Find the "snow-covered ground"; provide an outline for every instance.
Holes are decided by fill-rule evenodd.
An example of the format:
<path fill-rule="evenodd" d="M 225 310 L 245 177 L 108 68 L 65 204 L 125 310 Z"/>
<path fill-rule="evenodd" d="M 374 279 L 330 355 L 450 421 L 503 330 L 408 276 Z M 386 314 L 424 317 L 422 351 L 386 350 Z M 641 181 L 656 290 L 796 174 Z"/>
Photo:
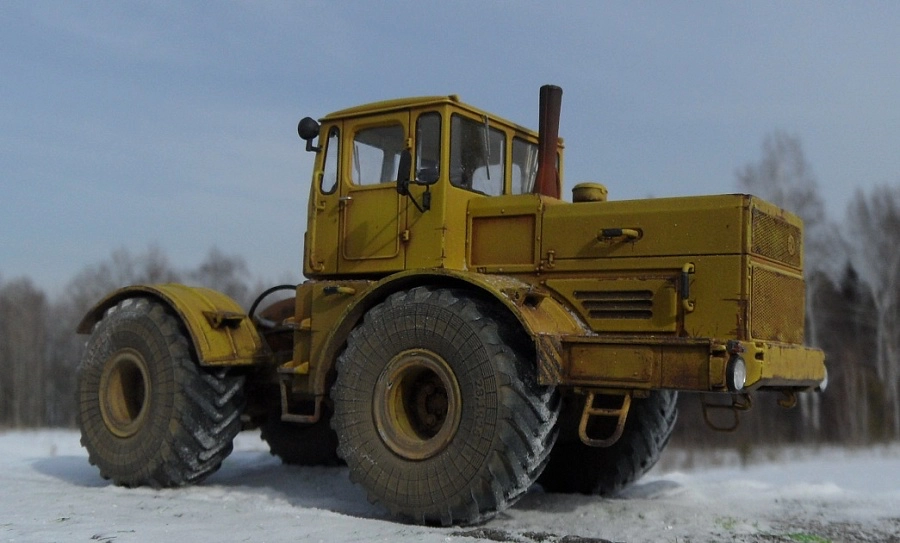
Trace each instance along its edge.
<path fill-rule="evenodd" d="M 128 489 L 116 487 L 101 479 L 96 469 L 89 465 L 76 431 L 38 431 L 0 433 L 0 540 L 39 542 L 159 542 L 174 541 L 269 542 L 330 541 L 443 542 L 470 543 L 481 541 L 544 543 L 598 541 L 649 542 L 755 541 L 809 543 L 871 541 L 900 542 L 900 445 L 857 451 L 830 449 L 815 451 L 802 449 L 769 453 L 767 461 L 741 468 L 724 455 L 725 466 L 676 470 L 672 467 L 689 464 L 687 455 L 675 450 L 665 452 L 663 464 L 617 499 L 547 494 L 535 487 L 516 506 L 481 527 L 433 528 L 395 523 L 377 507 L 369 504 L 363 491 L 349 482 L 345 468 L 304 468 L 283 466 L 267 452 L 257 433 L 240 434 L 235 450 L 218 472 L 201 485 L 175 490 Z"/>

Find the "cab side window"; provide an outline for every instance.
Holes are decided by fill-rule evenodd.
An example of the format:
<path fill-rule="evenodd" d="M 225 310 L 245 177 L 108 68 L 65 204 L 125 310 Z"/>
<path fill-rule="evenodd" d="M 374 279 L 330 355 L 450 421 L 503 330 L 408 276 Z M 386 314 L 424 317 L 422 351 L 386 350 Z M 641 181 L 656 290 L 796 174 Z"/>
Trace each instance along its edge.
<path fill-rule="evenodd" d="M 353 148 L 352 181 L 358 185 L 371 185 L 396 181 L 398 176 L 399 157 L 405 146 L 405 140 L 403 127 L 398 124 L 366 128 L 357 132 L 354 137 Z"/>
<path fill-rule="evenodd" d="M 331 127 L 324 152 L 323 174 L 320 180 L 320 191 L 324 194 L 329 194 L 333 193 L 337 185 L 338 176 L 339 150 L 339 131 L 337 127 Z"/>
<path fill-rule="evenodd" d="M 451 122 L 450 181 L 455 186 L 489 195 L 499 195 L 503 193 L 505 169 L 505 136 L 502 131 L 489 127 L 487 121 L 481 122 L 458 115 L 452 115 Z"/>
<path fill-rule="evenodd" d="M 511 190 L 512 194 L 527 194 L 533 191 L 537 171 L 538 157 L 538 146 L 519 138 L 513 138 L 512 153 Z"/>
<path fill-rule="evenodd" d="M 416 131 L 416 179 L 427 182 L 434 182 L 440 177 L 441 144 L 441 116 L 437 113 L 426 113 L 418 117 Z"/>

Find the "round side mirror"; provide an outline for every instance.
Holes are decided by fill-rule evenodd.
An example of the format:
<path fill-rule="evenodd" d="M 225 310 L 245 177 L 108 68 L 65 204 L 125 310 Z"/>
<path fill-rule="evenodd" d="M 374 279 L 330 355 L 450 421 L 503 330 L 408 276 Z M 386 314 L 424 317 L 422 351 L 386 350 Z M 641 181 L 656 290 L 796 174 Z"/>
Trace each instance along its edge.
<path fill-rule="evenodd" d="M 310 117 L 305 117 L 298 123 L 298 133 L 301 139 L 308 141 L 311 141 L 319 135 L 320 127 L 319 123 Z"/>

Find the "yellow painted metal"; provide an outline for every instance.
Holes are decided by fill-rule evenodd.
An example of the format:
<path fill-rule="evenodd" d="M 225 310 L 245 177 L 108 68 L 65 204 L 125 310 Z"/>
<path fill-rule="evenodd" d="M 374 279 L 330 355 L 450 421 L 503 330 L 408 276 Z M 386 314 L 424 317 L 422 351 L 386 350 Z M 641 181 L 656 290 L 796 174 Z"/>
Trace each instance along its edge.
<path fill-rule="evenodd" d="M 174 310 L 189 332 L 200 364 L 208 366 L 235 366 L 255 364 L 269 356 L 269 351 L 256 329 L 238 304 L 226 295 L 209 289 L 175 284 L 158 285 L 138 285 L 117 290 L 102 300 L 89 311 L 78 327 L 78 333 L 89 333 L 96 322 L 100 320 L 108 309 L 127 298 L 146 296 L 161 300 Z"/>
<path fill-rule="evenodd" d="M 411 460 L 423 460 L 434 456 L 446 448 L 452 441 L 459 427 L 462 413 L 462 396 L 456 376 L 447 361 L 432 351 L 425 349 L 415 349 L 402 352 L 390 360 L 374 384 L 374 396 L 372 404 L 372 415 L 382 440 L 396 455 Z"/>
<path fill-rule="evenodd" d="M 344 121 L 344 141 L 338 189 L 332 197 L 337 196 L 340 218 L 338 273 L 342 274 L 387 273 L 402 270 L 405 265 L 405 247 L 400 241 L 400 234 L 406 227 L 406 209 L 407 199 L 397 193 L 396 178 L 373 185 L 360 184 L 361 180 L 354 178 L 362 155 L 365 168 L 366 151 L 360 147 L 367 147 L 354 141 L 358 134 L 369 129 L 383 127 L 395 128 L 402 132 L 402 140 L 407 141 L 410 133 L 408 110 L 353 118 Z M 386 154 L 378 160 L 394 162 L 392 158 Z"/>
<path fill-rule="evenodd" d="M 621 407 L 615 408 L 602 408 L 594 407 L 595 395 L 594 391 L 589 391 L 586 395 L 584 407 L 578 430 L 579 437 L 584 444 L 594 447 L 607 447 L 615 443 L 622 435 L 627 417 L 631 404 L 631 393 L 624 393 Z M 614 418 L 616 422 L 614 429 L 611 434 L 601 438 L 595 437 L 591 437 L 588 433 L 588 423 L 592 417 Z"/>
<path fill-rule="evenodd" d="M 629 337 L 565 336 L 561 338 L 564 361 L 559 384 L 597 388 L 655 389 L 662 388 L 699 391 L 711 389 L 709 373 L 710 359 L 715 351 L 716 343 L 706 339 L 694 339 L 670 337 L 657 337 L 643 335 Z"/>
<path fill-rule="evenodd" d="M 400 125 L 412 142 L 419 115 L 437 113 L 441 119 L 441 137 L 443 142 L 450 142 L 450 119 L 455 113 L 482 122 L 486 115 L 491 129 L 502 132 L 509 148 L 514 138 L 532 144 L 537 144 L 537 133 L 461 102 L 454 96 L 435 96 L 378 102 L 334 112 L 322 119 L 321 134 L 327 134 L 336 129 L 341 133 L 341 153 L 337 189 L 330 193 L 323 192 L 320 184 L 329 150 L 320 151 L 316 159 L 309 202 L 304 271 L 308 277 L 326 279 L 349 275 L 381 276 L 406 269 L 431 268 L 467 269 L 467 254 L 471 248 L 469 232 L 468 205 L 484 201 L 489 209 L 495 207 L 494 198 L 450 185 L 447 178 L 451 166 L 448 145 L 443 143 L 439 168 L 442 180 L 428 189 L 431 194 L 431 209 L 424 213 L 415 208 L 410 199 L 397 195 L 395 181 L 372 186 L 354 185 L 351 173 L 358 156 L 353 144 L 355 134 L 360 130 L 377 126 Z M 504 223 L 499 232 L 476 237 L 486 244 L 513 232 L 512 225 Z M 506 191 L 511 192 L 512 152 L 506 152 L 503 183 Z M 420 202 L 425 188 L 414 183 L 410 187 L 411 196 Z M 508 205 L 520 207 L 530 205 L 515 202 L 537 196 L 523 195 L 508 201 Z M 559 142 L 559 167 L 561 174 L 563 144 Z M 536 237 L 530 240 L 537 247 Z"/>
<path fill-rule="evenodd" d="M 806 348 L 800 345 L 763 341 L 744 342 L 746 350 L 743 356 L 747 367 L 747 388 L 751 389 L 765 387 L 814 387 L 820 384 L 825 378 L 824 354 L 819 350 Z"/>
<path fill-rule="evenodd" d="M 329 141 L 321 142 L 323 149 L 317 154 L 311 184 L 311 190 L 308 202 L 308 228 L 305 236 L 304 253 L 304 274 L 309 277 L 325 274 L 337 274 L 341 203 L 340 196 L 340 177 L 344 171 L 338 164 L 340 160 L 341 140 L 337 139 L 338 145 L 332 148 Z M 323 192 L 322 183 L 326 160 L 334 164 L 338 175 L 338 187 L 325 187 L 330 192 Z M 340 139 L 343 134 L 343 123 L 335 122 L 322 125 L 323 135 L 336 130 Z"/>
<path fill-rule="evenodd" d="M 726 339 L 696 339 L 637 337 L 602 338 L 598 337 L 569 336 L 561 338 L 563 347 L 563 364 L 559 384 L 597 388 L 654 389 L 662 388 L 690 391 L 727 391 L 725 371 L 729 355 L 725 349 Z M 825 379 L 824 355 L 821 350 L 804 347 L 800 345 L 752 340 L 740 343 L 747 349 L 743 355 L 747 369 L 746 390 L 787 387 L 800 389 L 816 387 Z"/>
<path fill-rule="evenodd" d="M 741 254 L 744 247 L 745 210 L 751 198 L 741 195 L 714 196 L 626 201 L 588 202 L 547 207 L 543 217 L 542 253 L 553 249 L 556 256 L 556 270 L 597 268 L 596 259 L 657 256 L 664 255 L 706 255 Z M 636 240 L 622 238 L 598 240 L 598 233 L 607 229 L 629 229 L 641 232 L 641 237 Z"/>
<path fill-rule="evenodd" d="M 394 291 L 419 285 L 456 286 L 484 292 L 502 302 L 534 340 L 541 383 L 623 390 L 671 389 L 726 391 L 727 341 L 738 340 L 747 348 L 748 387 L 804 387 L 825 374 L 821 352 L 803 347 L 802 225 L 797 217 L 750 195 L 729 195 L 608 202 L 605 186 L 589 183 L 579 184 L 575 204 L 532 194 L 512 195 L 512 153 L 506 152 L 504 195 L 491 197 L 449 184 L 451 120 L 453 114 L 481 122 L 486 118 L 491 130 L 500 130 L 509 149 L 514 138 L 534 145 L 538 134 L 463 103 L 456 96 L 433 96 L 373 103 L 332 113 L 322 119 L 322 135 L 337 127 L 341 132 L 340 178 L 333 194 L 324 194 L 316 181 L 324 169 L 320 152 L 314 173 L 304 270 L 314 280 L 298 289 L 297 320 L 309 319 L 309 328 L 296 331 L 293 367 L 309 374 L 294 373 L 295 389 L 319 395 L 327 391 L 327 375 L 348 334 L 369 308 Z M 428 188 L 412 182 L 409 193 L 420 203 L 429 191 L 432 207 L 424 212 L 414 208 L 410 197 L 398 196 L 394 181 L 378 186 L 354 186 L 350 173 L 354 164 L 353 137 L 358 130 L 391 123 L 401 125 L 414 155 L 420 115 L 440 116 L 439 180 Z M 335 287 L 355 289 L 353 294 L 336 295 Z M 563 145 L 558 146 L 561 173 Z"/>
<path fill-rule="evenodd" d="M 116 352 L 104 366 L 101 374 L 99 390 L 99 410 L 107 429 L 118 438 L 129 438 L 138 432 L 146 421 L 152 396 L 150 372 L 145 359 L 138 351 L 127 347 Z"/>
<path fill-rule="evenodd" d="M 689 293 L 689 285 L 684 285 L 684 282 L 690 281 L 690 276 L 696 272 L 696 266 L 692 263 L 686 263 L 682 268 L 682 287 L 685 293 Z M 686 314 L 687 313 L 693 312 L 695 308 L 695 302 L 687 295 L 682 295 L 682 306 Z"/>
<path fill-rule="evenodd" d="M 747 369 L 746 390 L 773 388 L 790 391 L 816 386 L 826 377 L 822 352 L 803 347 L 804 300 L 802 226 L 799 218 L 753 196 L 730 195 L 609 202 L 605 186 L 594 183 L 577 184 L 573 203 L 535 194 L 513 194 L 513 166 L 523 179 L 524 161 L 513 164 L 512 142 L 536 145 L 537 133 L 468 105 L 451 95 L 383 101 L 338 111 L 321 118 L 320 146 L 313 172 L 303 266 L 309 281 L 296 288 L 292 361 L 275 360 L 258 332 L 235 301 L 212 290 L 175 285 L 134 286 L 112 293 L 88 313 L 78 330 L 85 334 L 121 299 L 146 295 L 167 303 L 186 325 L 201 365 L 242 366 L 270 361 L 276 367 L 285 420 L 314 422 L 322 410 L 318 400 L 313 413 L 292 413 L 288 405 L 300 396 L 300 404 L 326 396 L 335 361 L 351 332 L 369 310 L 392 293 L 422 285 L 465 289 L 497 301 L 534 341 L 539 383 L 631 395 L 654 389 L 727 392 L 728 346 L 739 340 Z M 450 184 L 452 116 L 464 117 L 501 134 L 505 147 L 501 196 L 489 196 Z M 416 166 L 424 159 L 437 163 L 438 179 L 427 188 L 413 179 L 407 196 L 398 194 L 396 178 L 366 185 L 352 177 L 367 138 L 356 138 L 362 131 L 397 126 Z M 440 119 L 440 150 L 419 150 L 417 139 L 422 115 Z M 398 362 L 398 376 L 427 367 L 441 378 L 441 364 Z M 392 396 L 392 411 L 383 415 L 397 423 L 404 397 Z M 381 172 L 392 169 L 399 147 L 394 144 Z M 430 209 L 420 210 L 412 202 L 424 202 L 426 190 L 430 196 Z M 334 186 L 322 183 L 326 171 L 337 174 Z M 563 143 L 558 146 L 558 172 L 563 176 Z M 408 454 L 402 431 L 395 441 Z"/>
<path fill-rule="evenodd" d="M 459 98 L 453 94 L 446 96 L 429 96 L 395 99 L 376 102 L 352 107 L 333 112 L 325 116 L 322 121 L 360 117 L 365 117 L 400 111 L 407 111 L 413 108 L 441 107 L 447 104 L 454 104 L 459 102 Z"/>
<path fill-rule="evenodd" d="M 676 291 L 678 276 L 673 273 L 660 272 L 656 274 L 648 273 L 637 274 L 633 277 L 621 276 L 600 278 L 546 279 L 544 285 L 570 302 L 571 306 L 592 329 L 607 332 L 634 332 L 674 334 L 677 330 L 678 308 Z"/>
<path fill-rule="evenodd" d="M 468 226 L 469 248 L 467 259 L 470 266 L 481 271 L 513 272 L 518 271 L 534 272 L 538 268 L 541 233 L 541 216 L 546 198 L 538 195 L 516 195 L 470 200 L 468 207 Z"/>
<path fill-rule="evenodd" d="M 328 374 L 340 349 L 352 329 L 364 316 L 366 311 L 393 292 L 424 285 L 464 288 L 493 297 L 510 311 L 510 317 L 519 321 L 535 341 L 542 384 L 557 382 L 562 363 L 559 342 L 552 340 L 560 335 L 582 335 L 591 333 L 565 306 L 549 296 L 546 291 L 512 277 L 436 269 L 428 270 L 413 270 L 392 275 L 379 281 L 310 281 L 298 287 L 298 309 L 303 298 L 310 304 L 297 310 L 308 311 L 311 318 L 311 331 L 307 334 L 295 333 L 295 362 L 309 360 L 309 380 L 297 381 L 296 390 L 305 388 L 309 394 L 322 394 L 326 391 Z M 329 295 L 330 288 L 337 285 L 354 287 L 355 295 Z"/>
<path fill-rule="evenodd" d="M 583 202 L 603 202 L 608 200 L 608 188 L 604 185 L 599 183 L 583 182 L 574 186 L 572 190 L 572 198 L 574 203 Z"/>

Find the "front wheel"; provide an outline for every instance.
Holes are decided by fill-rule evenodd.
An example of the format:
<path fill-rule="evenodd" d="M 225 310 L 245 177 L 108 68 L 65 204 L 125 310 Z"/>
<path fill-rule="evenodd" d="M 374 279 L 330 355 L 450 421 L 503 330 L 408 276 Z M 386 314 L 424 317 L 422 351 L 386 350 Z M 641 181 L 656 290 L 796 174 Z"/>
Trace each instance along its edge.
<path fill-rule="evenodd" d="M 77 420 L 82 433 L 81 442 L 88 452 L 90 463 L 98 467 L 102 476 L 124 486 L 172 487 L 199 482 L 217 469 L 232 450 L 232 440 L 241 428 L 240 415 L 243 398 L 243 377 L 229 375 L 225 369 L 212 370 L 200 367 L 196 362 L 192 346 L 179 320 L 160 302 L 143 298 L 127 299 L 109 311 L 92 332 L 77 375 Z"/>
<path fill-rule="evenodd" d="M 371 500 L 382 503 L 393 512 L 420 523 L 463 524 L 484 521 L 515 502 L 535 480 L 543 468 L 557 433 L 555 427 L 559 404 L 555 389 L 536 384 L 534 351 L 527 337 L 491 306 L 461 290 L 418 288 L 395 294 L 371 310 L 352 333 L 337 365 L 337 379 L 332 391 L 335 404 L 333 423 L 339 442 L 338 452 L 349 465 L 351 479 L 367 488 Z"/>

